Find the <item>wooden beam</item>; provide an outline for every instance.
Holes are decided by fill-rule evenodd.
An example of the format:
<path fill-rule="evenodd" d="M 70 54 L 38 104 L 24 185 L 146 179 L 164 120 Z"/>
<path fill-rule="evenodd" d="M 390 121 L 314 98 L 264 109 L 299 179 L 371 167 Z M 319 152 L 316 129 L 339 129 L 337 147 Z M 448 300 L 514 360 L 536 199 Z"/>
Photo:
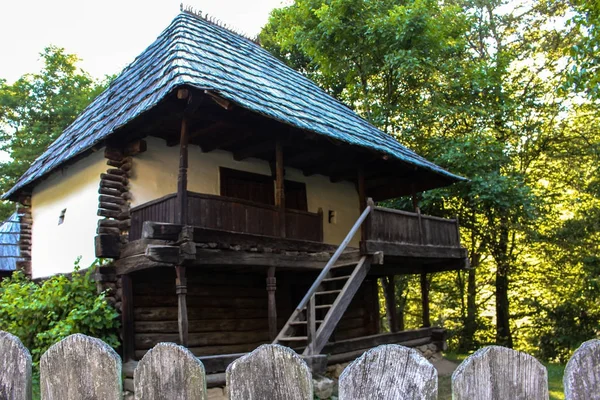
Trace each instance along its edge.
<path fill-rule="evenodd" d="M 188 345 L 188 318 L 186 298 L 187 291 L 186 266 L 175 266 L 176 272 L 176 292 L 178 299 L 178 318 L 179 340 L 181 345 L 187 347 Z"/>
<path fill-rule="evenodd" d="M 384 253 L 386 257 L 386 264 L 390 257 L 404 257 L 430 259 L 464 259 L 467 255 L 466 249 L 459 247 L 453 247 L 433 246 L 429 245 L 425 246 L 416 244 L 409 244 L 368 240 L 361 243 L 361 248 L 365 254 L 373 254 L 380 251 Z"/>
<path fill-rule="evenodd" d="M 427 273 L 421 273 L 420 277 L 421 291 L 422 309 L 422 313 L 423 327 L 431 327 L 430 316 L 429 293 L 429 282 L 427 278 Z"/>
<path fill-rule="evenodd" d="M 180 149 L 180 157 L 178 178 L 177 197 L 177 220 L 179 224 L 184 225 L 187 221 L 187 207 L 188 203 L 187 194 L 187 180 L 188 158 L 188 140 L 187 117 L 183 116 L 181 124 Z"/>
<path fill-rule="evenodd" d="M 276 287 L 275 266 L 270 266 L 267 271 L 266 286 L 268 297 L 268 321 L 269 337 L 271 341 L 275 340 L 278 332 L 277 325 L 276 291 Z"/>
<path fill-rule="evenodd" d="M 279 237 L 286 237 L 285 216 L 286 216 L 285 211 L 285 176 L 282 141 L 277 138 L 275 156 L 276 162 L 276 178 L 275 201 L 275 205 L 279 210 L 278 216 L 279 224 Z"/>
<path fill-rule="evenodd" d="M 127 274 L 121 276 L 122 293 L 121 306 L 121 317 L 123 333 L 123 355 L 126 362 L 135 358 L 135 341 L 133 308 L 133 293 L 131 276 Z"/>

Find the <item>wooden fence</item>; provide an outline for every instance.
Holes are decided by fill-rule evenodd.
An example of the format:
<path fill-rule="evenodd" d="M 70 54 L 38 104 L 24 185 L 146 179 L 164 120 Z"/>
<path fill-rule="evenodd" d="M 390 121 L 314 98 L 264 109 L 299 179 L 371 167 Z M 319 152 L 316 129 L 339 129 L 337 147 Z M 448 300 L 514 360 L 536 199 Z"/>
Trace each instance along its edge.
<path fill-rule="evenodd" d="M 116 400 L 122 398 L 122 367 L 120 357 L 101 340 L 75 333 L 53 346 L 42 356 L 40 363 L 40 386 L 42 400 Z M 339 400 L 363 400 L 437 399 L 437 374 L 433 366 L 415 350 L 397 345 L 383 345 L 368 351 L 346 368 L 339 379 Z M 527 400 L 548 399 L 547 371 L 544 366 L 531 356 L 501 347 L 491 346 L 479 350 L 464 361 L 452 375 L 453 399 L 496 399 Z M 227 369 L 226 380 L 230 400 L 313 400 L 313 380 L 308 366 L 293 350 L 277 345 L 263 345 L 251 353 L 233 362 Z M 202 363 L 186 348 L 170 343 L 160 343 L 148 352 L 139 363 L 134 372 L 135 399 L 153 400 L 188 399 L 207 400 L 206 377 Z M 0 400 L 31 400 L 31 355 L 15 336 L 0 330 Z M 585 343 L 576 351 L 566 367 L 564 379 L 566 400 L 600 400 L 600 340 L 592 340 Z"/>

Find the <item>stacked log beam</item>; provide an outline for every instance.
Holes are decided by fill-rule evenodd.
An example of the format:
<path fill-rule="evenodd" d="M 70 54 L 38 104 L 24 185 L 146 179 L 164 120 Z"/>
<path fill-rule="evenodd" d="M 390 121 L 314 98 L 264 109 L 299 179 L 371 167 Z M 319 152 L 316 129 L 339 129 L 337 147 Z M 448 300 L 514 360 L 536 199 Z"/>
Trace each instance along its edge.
<path fill-rule="evenodd" d="M 31 208 L 31 196 L 25 196 L 20 201 L 17 211 L 20 226 L 19 245 L 21 259 L 17 263 L 17 268 L 30 278 L 32 274 L 31 265 L 32 243 L 32 226 L 33 222 Z"/>
<path fill-rule="evenodd" d="M 131 222 L 130 217 L 130 205 L 129 178 L 132 167 L 132 155 L 136 154 L 145 149 L 145 142 L 140 140 L 123 148 L 105 147 L 105 154 L 108 167 L 106 173 L 100 174 L 98 216 L 102 217 L 98 222 L 96 241 L 96 256 L 100 258 L 119 258 L 122 245 L 128 242 L 128 233 Z"/>

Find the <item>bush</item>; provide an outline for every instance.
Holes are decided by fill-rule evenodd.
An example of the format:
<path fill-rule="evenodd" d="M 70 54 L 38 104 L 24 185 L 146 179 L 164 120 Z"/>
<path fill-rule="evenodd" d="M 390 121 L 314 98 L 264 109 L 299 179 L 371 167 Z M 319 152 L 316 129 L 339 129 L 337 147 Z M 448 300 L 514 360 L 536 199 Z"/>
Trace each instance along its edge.
<path fill-rule="evenodd" d="M 119 325 L 118 314 L 114 308 L 107 303 L 104 293 L 98 294 L 92 276 L 96 266 L 96 261 L 86 272 L 80 272 L 79 261 L 76 261 L 73 275 L 68 277 L 60 275 L 54 276 L 39 284 L 34 283 L 19 271 L 14 273 L 12 277 L 4 280 L 0 285 L 0 330 L 8 331 L 21 339 L 24 345 L 31 351 L 34 363 L 37 367 L 41 355 L 53 344 L 74 333 L 81 333 L 99 338 L 114 348 L 120 346 L 117 334 Z"/>

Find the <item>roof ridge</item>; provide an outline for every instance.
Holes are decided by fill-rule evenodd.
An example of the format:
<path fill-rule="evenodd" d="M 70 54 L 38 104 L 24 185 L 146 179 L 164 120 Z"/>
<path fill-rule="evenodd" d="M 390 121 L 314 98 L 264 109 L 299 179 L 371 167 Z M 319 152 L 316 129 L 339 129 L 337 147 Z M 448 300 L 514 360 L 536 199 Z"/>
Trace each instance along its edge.
<path fill-rule="evenodd" d="M 245 33 L 212 16 L 207 13 L 202 14 L 201 10 L 196 10 L 191 6 L 182 4 L 181 2 L 180 7 L 181 12 L 194 17 L 202 20 L 208 23 L 228 31 L 229 32 L 244 39 L 248 40 L 255 44 L 260 46 L 259 36 L 252 37 Z"/>

